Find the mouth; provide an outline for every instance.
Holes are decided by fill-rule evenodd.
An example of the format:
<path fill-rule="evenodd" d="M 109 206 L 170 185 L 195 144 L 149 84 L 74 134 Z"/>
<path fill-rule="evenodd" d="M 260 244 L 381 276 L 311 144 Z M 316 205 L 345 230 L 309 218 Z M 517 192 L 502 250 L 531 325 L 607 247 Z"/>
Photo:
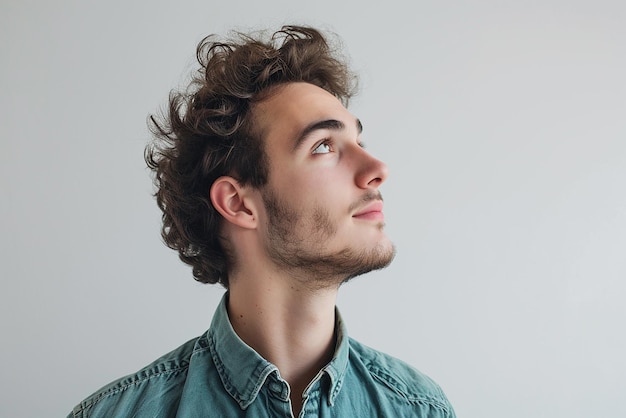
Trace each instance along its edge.
<path fill-rule="evenodd" d="M 384 221 L 383 206 L 383 202 L 378 200 L 372 202 L 361 209 L 352 216 L 353 218 L 361 220 L 367 220 Z"/>

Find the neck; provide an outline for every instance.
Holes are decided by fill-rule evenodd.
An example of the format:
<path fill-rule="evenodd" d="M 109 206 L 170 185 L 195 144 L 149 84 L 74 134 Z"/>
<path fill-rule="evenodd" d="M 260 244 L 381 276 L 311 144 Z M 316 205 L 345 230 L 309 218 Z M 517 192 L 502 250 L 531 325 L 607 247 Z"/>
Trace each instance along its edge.
<path fill-rule="evenodd" d="M 295 284 L 293 280 L 275 275 L 262 276 L 257 272 L 248 276 L 238 275 L 230 283 L 228 310 L 231 323 L 238 336 L 267 360 L 277 366 L 281 375 L 290 385 L 294 410 L 300 406 L 302 392 L 323 366 L 329 362 L 334 352 L 335 307 L 337 292 L 336 287 L 314 291 Z"/>

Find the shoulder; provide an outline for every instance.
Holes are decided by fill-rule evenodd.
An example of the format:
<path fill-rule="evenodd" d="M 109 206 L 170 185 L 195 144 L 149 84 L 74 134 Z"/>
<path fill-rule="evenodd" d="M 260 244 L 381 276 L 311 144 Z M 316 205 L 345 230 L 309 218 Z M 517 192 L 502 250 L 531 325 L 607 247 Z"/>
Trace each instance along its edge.
<path fill-rule="evenodd" d="M 407 363 L 397 358 L 369 347 L 355 340 L 350 337 L 350 354 L 351 362 L 358 362 L 367 372 L 375 384 L 383 386 L 385 390 L 390 390 L 410 403 L 426 403 L 435 408 L 446 412 L 446 416 L 454 416 L 453 410 L 445 394 L 439 385 L 428 376 Z"/>
<path fill-rule="evenodd" d="M 147 411 L 160 410 L 170 404 L 176 405 L 184 384 L 192 355 L 198 338 L 195 338 L 168 353 L 136 372 L 111 382 L 88 397 L 75 407 L 69 417 L 80 418 L 92 417 L 135 416 L 143 416 Z"/>

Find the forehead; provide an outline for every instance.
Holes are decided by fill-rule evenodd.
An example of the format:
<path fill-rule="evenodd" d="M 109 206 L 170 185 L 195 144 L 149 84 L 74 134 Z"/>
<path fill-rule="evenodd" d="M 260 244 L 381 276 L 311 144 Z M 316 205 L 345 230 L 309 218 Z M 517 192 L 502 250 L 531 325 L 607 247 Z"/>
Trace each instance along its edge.
<path fill-rule="evenodd" d="M 312 84 L 299 82 L 286 84 L 277 88 L 269 97 L 255 105 L 253 110 L 258 129 L 263 137 L 267 147 L 271 147 L 279 142 L 287 145 L 296 139 L 303 129 L 315 122 L 330 119 L 342 121 L 346 126 L 354 126 L 356 120 L 337 98 L 323 89 Z"/>

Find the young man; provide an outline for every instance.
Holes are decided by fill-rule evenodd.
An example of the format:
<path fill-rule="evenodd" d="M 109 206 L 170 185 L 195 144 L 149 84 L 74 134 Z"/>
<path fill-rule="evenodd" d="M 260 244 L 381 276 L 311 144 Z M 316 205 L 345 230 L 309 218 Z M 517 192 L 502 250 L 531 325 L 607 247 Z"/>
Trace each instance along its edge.
<path fill-rule="evenodd" d="M 190 90 L 170 95 L 169 111 L 164 122 L 152 117 L 155 141 L 147 147 L 146 160 L 155 173 L 157 201 L 163 212 L 163 238 L 193 269 L 194 278 L 205 283 L 221 283 L 227 290 L 207 333 L 169 353 L 137 373 L 111 383 L 78 405 L 70 417 L 454 417 L 454 411 L 440 388 L 432 380 L 402 362 L 350 339 L 335 307 L 339 286 L 352 277 L 387 266 L 394 257 L 394 246 L 384 232 L 383 206 L 379 188 L 388 175 L 386 166 L 366 152 L 360 140 L 361 122 L 344 107 L 354 90 L 354 77 L 335 55 L 327 39 L 311 27 L 284 27 L 268 40 L 242 35 L 223 43 L 207 37 L 196 50 L 201 69 Z"/>

